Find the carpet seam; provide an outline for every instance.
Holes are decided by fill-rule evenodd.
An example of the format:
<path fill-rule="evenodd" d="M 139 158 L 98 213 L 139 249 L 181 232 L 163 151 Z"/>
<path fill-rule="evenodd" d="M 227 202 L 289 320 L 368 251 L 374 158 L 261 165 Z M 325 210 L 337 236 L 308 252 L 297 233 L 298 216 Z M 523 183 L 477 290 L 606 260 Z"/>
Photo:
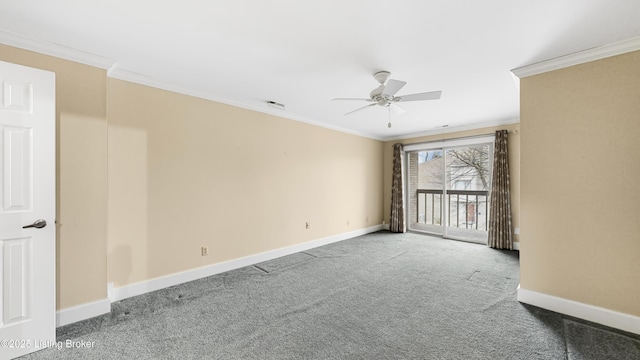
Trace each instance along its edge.
<path fill-rule="evenodd" d="M 269 274 L 269 271 L 266 270 L 262 268 L 257 265 L 251 265 L 256 268 L 257 268 L 257 269 L 262 271 L 267 274 Z"/>
<path fill-rule="evenodd" d="M 561 329 L 562 333 L 562 337 L 564 341 L 565 353 L 565 360 L 569 360 L 569 352 L 567 339 L 566 328 L 567 325 L 566 318 L 562 317 L 561 316 L 562 324 L 563 325 Z"/>

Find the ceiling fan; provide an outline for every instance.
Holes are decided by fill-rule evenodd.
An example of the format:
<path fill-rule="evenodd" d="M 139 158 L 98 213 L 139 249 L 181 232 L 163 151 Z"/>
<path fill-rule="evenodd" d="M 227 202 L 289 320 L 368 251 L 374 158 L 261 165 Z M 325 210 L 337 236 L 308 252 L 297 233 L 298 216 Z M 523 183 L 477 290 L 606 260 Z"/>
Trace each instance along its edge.
<path fill-rule="evenodd" d="M 389 80 L 390 72 L 386 71 L 380 71 L 373 74 L 374 78 L 381 84 L 379 86 L 370 92 L 370 98 L 335 98 L 331 100 L 367 101 L 372 103 L 356 109 L 345 114 L 348 115 L 366 108 L 377 105 L 389 108 L 390 112 L 392 107 L 401 112 L 406 111 L 396 104 L 400 102 L 430 100 L 435 100 L 440 99 L 442 91 L 436 91 L 412 94 L 400 96 L 394 96 L 407 82 L 391 79 Z"/>

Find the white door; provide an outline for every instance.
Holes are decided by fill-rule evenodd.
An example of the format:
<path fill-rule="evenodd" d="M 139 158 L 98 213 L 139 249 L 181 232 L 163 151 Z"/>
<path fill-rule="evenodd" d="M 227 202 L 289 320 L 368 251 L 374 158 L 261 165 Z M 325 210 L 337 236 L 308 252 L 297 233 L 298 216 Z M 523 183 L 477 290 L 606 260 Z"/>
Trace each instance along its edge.
<path fill-rule="evenodd" d="M 38 350 L 55 341 L 55 135 L 55 75 L 49 72 L 0 61 L 0 295 L 0 359 L 11 359 Z M 22 228 L 34 224 L 38 226 Z"/>

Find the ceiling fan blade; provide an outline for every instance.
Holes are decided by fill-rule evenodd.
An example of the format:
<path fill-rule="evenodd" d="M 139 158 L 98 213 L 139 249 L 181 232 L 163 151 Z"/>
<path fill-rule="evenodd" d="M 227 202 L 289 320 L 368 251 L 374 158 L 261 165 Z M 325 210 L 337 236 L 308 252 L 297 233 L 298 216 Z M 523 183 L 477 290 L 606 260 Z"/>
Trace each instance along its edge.
<path fill-rule="evenodd" d="M 390 106 L 391 111 L 396 115 L 400 115 L 405 113 L 406 111 L 405 109 L 398 105 L 397 104 L 391 103 Z"/>
<path fill-rule="evenodd" d="M 394 101 L 412 101 L 431 100 L 435 100 L 440 99 L 442 91 L 431 91 L 433 92 L 429 92 L 413 94 L 400 96 L 394 98 Z"/>
<path fill-rule="evenodd" d="M 349 115 L 355 112 L 365 109 L 365 108 L 377 105 L 376 103 L 372 103 L 374 104 L 369 104 L 354 110 L 347 113 L 344 115 Z"/>
<path fill-rule="evenodd" d="M 406 83 L 407 82 L 390 79 L 389 79 L 386 84 L 382 93 L 382 95 L 394 96 Z"/>
<path fill-rule="evenodd" d="M 372 99 L 368 98 L 333 98 L 332 101 L 336 101 L 336 100 L 340 101 L 345 100 L 356 101 L 360 100 L 361 101 L 366 101 L 370 102 L 373 101 Z"/>

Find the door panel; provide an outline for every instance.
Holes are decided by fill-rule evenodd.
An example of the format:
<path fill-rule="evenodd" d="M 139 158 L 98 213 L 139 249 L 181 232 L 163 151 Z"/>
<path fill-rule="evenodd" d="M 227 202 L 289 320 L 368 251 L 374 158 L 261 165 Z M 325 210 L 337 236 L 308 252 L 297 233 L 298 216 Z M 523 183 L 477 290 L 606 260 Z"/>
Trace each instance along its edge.
<path fill-rule="evenodd" d="M 5 126 L 2 127 L 4 160 L 3 173 L 4 212 L 31 211 L 32 201 L 32 171 L 31 160 L 33 156 L 32 151 L 33 147 L 31 143 L 32 134 L 31 129 L 27 128 Z"/>
<path fill-rule="evenodd" d="M 28 293 L 30 289 L 29 278 L 28 274 L 30 269 L 31 247 L 30 238 L 16 239 L 2 241 L 2 266 L 4 285 L 2 291 L 9 295 L 4 302 L 2 312 L 2 325 L 7 326 L 23 320 L 28 319 L 29 297 Z"/>
<path fill-rule="evenodd" d="M 55 339 L 55 78 L 53 73 L 0 61 L 0 154 L 0 336 L 1 342 L 0 359 L 11 359 L 38 350 L 38 344 L 54 343 Z M 43 227 L 26 227 L 37 220 L 44 220 L 48 224 Z"/>

